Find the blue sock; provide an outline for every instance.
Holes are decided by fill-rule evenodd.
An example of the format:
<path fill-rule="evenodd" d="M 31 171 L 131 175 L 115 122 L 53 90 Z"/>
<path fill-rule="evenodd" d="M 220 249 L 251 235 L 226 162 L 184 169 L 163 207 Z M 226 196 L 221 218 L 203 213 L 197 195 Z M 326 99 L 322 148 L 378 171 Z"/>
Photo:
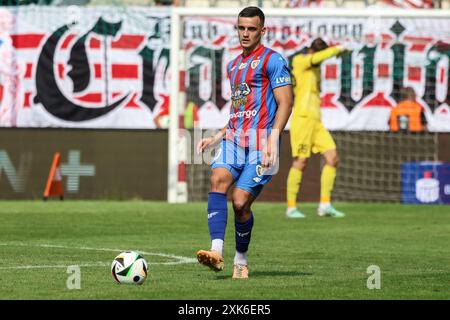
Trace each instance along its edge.
<path fill-rule="evenodd" d="M 225 233 L 227 222 L 227 198 L 226 194 L 222 193 L 214 192 L 209 192 L 208 197 L 208 223 L 211 239 L 211 240 L 218 239 L 224 240 Z"/>
<path fill-rule="evenodd" d="M 253 213 L 251 213 L 250 219 L 243 223 L 239 223 L 235 217 L 235 228 L 236 236 L 235 234 L 236 244 L 236 251 L 241 252 L 247 252 L 249 245 L 251 236 L 251 232 L 253 225 L 254 220 L 253 217 Z"/>

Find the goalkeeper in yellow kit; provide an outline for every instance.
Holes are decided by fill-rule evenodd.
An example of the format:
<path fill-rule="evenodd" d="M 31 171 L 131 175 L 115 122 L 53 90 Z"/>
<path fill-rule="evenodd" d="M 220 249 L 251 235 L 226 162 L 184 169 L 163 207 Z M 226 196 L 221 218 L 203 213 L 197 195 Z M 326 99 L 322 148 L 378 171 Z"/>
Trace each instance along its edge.
<path fill-rule="evenodd" d="M 308 159 L 312 152 L 319 152 L 324 156 L 326 163 L 323 168 L 321 176 L 320 204 L 317 212 L 320 216 L 345 217 L 344 213 L 337 211 L 330 202 L 335 179 L 338 156 L 335 143 L 331 135 L 321 122 L 320 99 L 320 63 L 341 53 L 346 49 L 339 46 L 329 47 L 320 37 L 313 41 L 306 54 L 300 54 L 294 57 L 292 63 L 292 74 L 295 81 L 294 89 L 295 99 L 290 125 L 290 137 L 293 161 L 287 179 L 287 204 L 286 217 L 291 218 L 304 218 L 305 216 L 297 207 L 297 198 L 302 178 L 302 174 L 306 167 Z"/>

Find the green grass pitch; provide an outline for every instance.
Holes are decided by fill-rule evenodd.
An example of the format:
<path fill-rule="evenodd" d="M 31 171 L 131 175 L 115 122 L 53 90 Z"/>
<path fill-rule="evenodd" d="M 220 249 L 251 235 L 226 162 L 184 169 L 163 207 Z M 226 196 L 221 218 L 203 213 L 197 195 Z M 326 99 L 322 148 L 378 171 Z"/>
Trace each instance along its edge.
<path fill-rule="evenodd" d="M 305 220 L 285 220 L 283 203 L 254 203 L 255 222 L 249 254 L 250 279 L 246 281 L 231 280 L 234 251 L 234 221 L 230 209 L 225 243 L 225 271 L 216 273 L 196 263 L 195 252 L 200 249 L 209 249 L 209 235 L 206 216 L 206 203 L 194 203 L 171 205 L 162 202 L 66 201 L 51 200 L 47 202 L 35 201 L 1 201 L 0 207 L 0 299 L 187 299 L 191 300 L 240 299 L 294 300 L 307 299 L 449 299 L 450 261 L 450 210 L 448 206 L 414 206 L 394 204 L 337 203 L 336 207 L 348 214 L 344 219 L 322 218 L 315 214 L 316 204 L 302 204 L 302 210 L 308 215 Z M 121 250 L 134 250 L 142 252 L 149 264 L 149 277 L 142 286 L 116 285 L 110 273 L 111 261 Z M 81 289 L 67 290 L 66 283 L 71 274 L 66 272 L 69 265 L 79 265 L 81 272 Z M 367 282 L 371 274 L 366 271 L 370 265 L 379 266 L 381 289 L 367 289 Z"/>

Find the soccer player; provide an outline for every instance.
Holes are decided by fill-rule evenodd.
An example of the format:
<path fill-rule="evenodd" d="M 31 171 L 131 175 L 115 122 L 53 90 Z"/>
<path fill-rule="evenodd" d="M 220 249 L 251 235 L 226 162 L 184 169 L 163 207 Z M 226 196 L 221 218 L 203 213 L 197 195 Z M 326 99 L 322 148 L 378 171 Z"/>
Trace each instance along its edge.
<path fill-rule="evenodd" d="M 328 47 L 327 43 L 319 37 L 313 41 L 306 54 L 300 54 L 294 57 L 292 63 L 292 73 L 294 81 L 294 106 L 290 126 L 290 138 L 293 161 L 287 179 L 287 201 L 286 218 L 304 218 L 305 216 L 297 207 L 297 198 L 302 178 L 302 174 L 307 165 L 307 161 L 312 152 L 319 152 L 325 157 L 325 163 L 321 174 L 320 204 L 317 212 L 319 216 L 344 217 L 345 214 L 335 209 L 330 202 L 335 179 L 338 160 L 336 145 L 331 135 L 321 122 L 320 103 L 320 64 L 325 60 L 335 56 L 346 50 L 343 46 Z"/>
<path fill-rule="evenodd" d="M 292 110 L 293 96 L 289 67 L 285 59 L 278 53 L 262 45 L 260 41 L 266 30 L 264 26 L 265 16 L 259 7 L 246 7 L 239 13 L 237 21 L 237 31 L 243 52 L 228 64 L 227 70 L 231 86 L 231 96 L 232 104 L 228 124 L 214 136 L 202 139 L 196 148 L 199 153 L 212 146 L 221 143 L 212 165 L 211 188 L 208 197 L 208 225 L 211 238 L 211 247 L 209 251 L 201 250 L 197 252 L 198 261 L 216 271 L 224 269 L 223 244 L 227 221 L 227 191 L 235 184 L 232 194 L 232 202 L 234 214 L 236 250 L 234 260 L 233 279 L 247 279 L 249 274 L 247 255 L 254 221 L 251 205 L 260 193 L 264 185 L 269 181 L 278 162 L 278 154 L 279 134 L 284 128 Z"/>

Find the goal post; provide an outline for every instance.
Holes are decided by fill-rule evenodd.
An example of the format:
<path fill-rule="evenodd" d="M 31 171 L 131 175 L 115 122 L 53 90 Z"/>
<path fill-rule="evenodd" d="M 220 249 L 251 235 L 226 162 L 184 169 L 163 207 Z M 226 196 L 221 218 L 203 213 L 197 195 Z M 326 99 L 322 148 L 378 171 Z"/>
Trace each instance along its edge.
<path fill-rule="evenodd" d="M 450 132 L 443 114 L 449 109 L 450 57 L 443 51 L 436 60 L 430 56 L 438 42 L 449 43 L 450 10 L 373 8 L 353 9 L 321 8 L 290 9 L 264 8 L 266 23 L 272 19 L 277 22 L 270 24 L 265 38 L 270 37 L 268 48 L 276 44 L 287 60 L 307 46 L 313 37 L 324 36 L 332 43 L 350 42 L 357 47 L 345 61 L 333 61 L 322 66 L 322 99 L 323 121 L 328 130 L 341 133 L 344 150 L 364 157 L 364 150 L 352 150 L 357 146 L 364 149 L 363 140 L 372 146 L 377 141 L 386 141 L 386 148 L 390 150 L 403 141 L 401 137 L 390 132 L 389 112 L 401 97 L 400 87 L 412 86 L 416 91 L 419 101 L 425 105 L 429 132 Z M 190 151 L 195 150 L 194 139 L 186 139 L 186 150 L 180 147 L 180 118 L 188 100 L 197 100 L 200 111 L 200 129 L 219 129 L 218 118 L 226 120 L 229 95 L 224 76 L 217 80 L 227 63 L 237 52 L 237 32 L 230 26 L 235 23 L 241 8 L 209 8 L 175 7 L 171 9 L 170 96 L 170 111 L 168 161 L 168 203 L 184 202 L 192 198 L 184 180 L 180 178 L 180 165 L 190 164 Z M 353 182 L 369 184 L 371 179 L 379 174 L 385 178 L 398 167 L 398 161 L 419 160 L 436 160 L 435 147 L 421 157 L 413 152 L 421 150 L 419 146 L 425 142 L 418 136 L 405 136 L 411 153 L 383 160 L 390 165 L 388 173 L 378 168 L 362 182 L 351 175 L 356 164 L 362 171 L 369 161 L 363 159 L 359 162 L 351 161 L 351 168 L 341 161 L 345 174 L 337 177 L 337 185 L 342 187 L 340 200 L 344 200 L 360 187 Z M 189 184 L 197 188 L 204 184 L 206 193 L 209 183 L 205 180 L 210 166 L 196 164 L 190 167 L 202 167 L 204 171 L 201 175 L 191 175 L 191 179 L 202 179 Z M 391 191 L 397 187 L 398 181 L 394 179 L 390 187 L 377 193 L 377 200 L 395 201 Z M 199 39 L 204 43 L 199 45 L 194 67 L 191 54 Z M 228 54 L 230 42 L 235 46 L 233 54 Z M 371 201 L 370 193 L 360 199 Z M 186 30 L 188 21 L 193 23 L 192 29 Z M 221 23 L 230 25 L 221 30 Z M 215 39 L 210 38 L 210 33 L 215 33 Z M 219 111 L 213 108 L 220 103 Z M 219 91 L 221 96 L 213 97 Z M 230 39 L 228 44 L 223 38 Z M 425 140 L 432 143 L 435 139 Z M 364 35 L 362 29 L 368 29 Z M 282 24 L 279 29 L 276 23 Z"/>
<path fill-rule="evenodd" d="M 184 69 L 185 63 L 185 58 L 184 51 L 182 47 L 183 23 L 182 18 L 185 17 L 201 15 L 207 17 L 222 15 L 229 16 L 236 15 L 238 11 L 235 9 L 188 8 L 174 7 L 171 13 L 171 50 L 170 54 L 171 68 L 171 80 L 169 124 L 168 170 L 168 203 L 181 203 L 187 201 L 187 190 L 180 178 L 180 165 L 185 165 L 179 160 L 186 155 L 181 153 L 179 149 L 180 143 L 180 122 L 179 124 L 180 114 L 184 111 L 185 103 L 185 97 L 184 93 L 180 93 L 180 88 L 184 85 L 180 84 L 186 80 L 179 77 L 185 75 Z"/>
<path fill-rule="evenodd" d="M 168 133 L 169 137 L 168 158 L 168 202 L 173 203 L 182 202 L 182 196 L 178 196 L 178 187 L 179 183 L 178 178 L 178 172 L 179 160 L 177 147 L 179 123 L 179 116 L 180 112 L 179 108 L 180 72 L 180 68 L 179 61 L 185 58 L 180 57 L 180 41 L 182 32 L 180 15 L 176 10 L 172 10 L 171 17 L 171 49 L 170 53 L 171 79 L 170 104 L 169 115 L 169 129 Z"/>

